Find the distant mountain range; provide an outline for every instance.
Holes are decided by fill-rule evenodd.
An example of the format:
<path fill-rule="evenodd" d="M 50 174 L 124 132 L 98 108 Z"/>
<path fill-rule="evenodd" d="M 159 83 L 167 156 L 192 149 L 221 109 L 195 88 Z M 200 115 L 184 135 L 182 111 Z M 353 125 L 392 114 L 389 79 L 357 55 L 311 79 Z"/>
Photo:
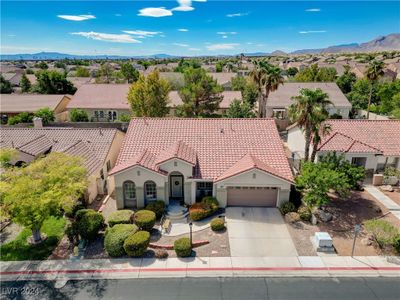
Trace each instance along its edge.
<path fill-rule="evenodd" d="M 381 36 L 371 41 L 359 44 L 357 43 L 353 43 L 341 45 L 336 45 L 325 48 L 315 49 L 304 49 L 291 52 L 290 54 L 314 54 L 333 53 L 356 52 L 370 52 L 385 51 L 400 50 L 400 33 L 395 33 L 384 36 Z M 27 54 L 4 54 L 0 55 L 0 60 L 44 60 L 73 59 L 126 59 L 130 58 L 139 59 L 148 59 L 152 58 L 154 59 L 177 58 L 177 56 L 166 54 L 157 54 L 146 56 L 127 56 L 105 55 L 74 55 L 55 52 L 39 52 L 41 53 Z M 277 49 L 276 51 L 269 53 L 264 52 L 244 53 L 245 56 L 285 56 L 289 54 Z M 223 57 L 227 55 L 219 55 Z"/>

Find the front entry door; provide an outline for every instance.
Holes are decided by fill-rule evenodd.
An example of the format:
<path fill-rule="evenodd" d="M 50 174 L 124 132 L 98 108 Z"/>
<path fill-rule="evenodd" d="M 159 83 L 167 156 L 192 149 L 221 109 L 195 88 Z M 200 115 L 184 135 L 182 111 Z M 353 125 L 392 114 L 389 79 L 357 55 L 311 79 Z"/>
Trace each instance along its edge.
<path fill-rule="evenodd" d="M 183 177 L 181 176 L 172 176 L 170 177 L 171 187 L 171 197 L 174 198 L 183 198 Z"/>

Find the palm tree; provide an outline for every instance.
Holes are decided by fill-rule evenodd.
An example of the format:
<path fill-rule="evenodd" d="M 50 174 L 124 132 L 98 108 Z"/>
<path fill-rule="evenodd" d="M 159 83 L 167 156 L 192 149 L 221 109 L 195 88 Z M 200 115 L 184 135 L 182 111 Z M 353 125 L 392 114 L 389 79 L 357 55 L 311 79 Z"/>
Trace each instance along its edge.
<path fill-rule="evenodd" d="M 297 123 L 300 128 L 304 131 L 305 137 L 305 161 L 309 161 L 310 146 L 313 134 L 318 136 L 322 125 L 321 124 L 330 116 L 327 110 L 327 105 L 333 105 L 329 98 L 329 96 L 320 89 L 310 90 L 312 89 L 301 89 L 299 96 L 291 97 L 295 102 L 289 108 L 289 117 L 291 121 Z M 315 138 L 315 142 L 319 142 L 320 138 Z"/>
<path fill-rule="evenodd" d="M 257 87 L 258 93 L 258 117 L 262 117 L 263 106 L 262 105 L 264 101 L 263 100 L 264 95 L 263 94 L 263 88 L 266 82 L 266 70 L 262 61 L 254 60 L 253 63 L 254 67 L 252 71 L 251 71 L 249 75 L 252 81 L 254 82 Z"/>
<path fill-rule="evenodd" d="M 312 144 L 313 142 L 313 147 L 311 156 L 310 161 L 313 162 L 315 161 L 316 154 L 319 143 L 320 144 L 322 137 L 323 137 L 331 132 L 331 127 L 329 124 L 323 123 L 327 118 L 326 119 L 322 113 L 322 115 L 323 121 L 315 126 L 312 131 L 313 133 Z"/>
<path fill-rule="evenodd" d="M 369 64 L 369 65 L 366 71 L 365 75 L 368 79 L 370 82 L 370 89 L 368 101 L 367 115 L 367 119 L 369 119 L 370 105 L 371 105 L 372 95 L 374 83 L 376 83 L 380 77 L 384 75 L 384 64 L 382 61 L 372 60 Z"/>

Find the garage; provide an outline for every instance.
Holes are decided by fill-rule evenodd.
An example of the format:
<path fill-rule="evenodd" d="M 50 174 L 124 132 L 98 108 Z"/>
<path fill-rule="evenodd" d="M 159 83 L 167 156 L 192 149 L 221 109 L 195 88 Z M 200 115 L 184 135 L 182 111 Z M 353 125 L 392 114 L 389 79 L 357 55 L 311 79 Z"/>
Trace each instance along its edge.
<path fill-rule="evenodd" d="M 227 206 L 251 206 L 276 207 L 277 200 L 278 194 L 278 189 L 274 187 L 227 187 Z"/>

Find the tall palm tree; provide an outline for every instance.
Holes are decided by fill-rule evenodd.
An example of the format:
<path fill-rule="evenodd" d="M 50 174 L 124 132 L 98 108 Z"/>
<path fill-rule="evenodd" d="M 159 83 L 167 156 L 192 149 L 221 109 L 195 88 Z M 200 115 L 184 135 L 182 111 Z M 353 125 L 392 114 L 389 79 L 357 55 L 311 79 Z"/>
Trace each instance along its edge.
<path fill-rule="evenodd" d="M 263 100 L 264 95 L 263 92 L 263 88 L 266 82 L 266 70 L 262 61 L 256 60 L 254 60 L 253 63 L 254 67 L 252 71 L 251 71 L 249 75 L 251 79 L 257 87 L 258 93 L 258 117 L 262 117 L 263 106 L 262 105 L 264 101 Z"/>
<path fill-rule="evenodd" d="M 313 162 L 315 161 L 316 153 L 317 153 L 317 149 L 321 141 L 322 137 L 323 137 L 331 132 L 331 127 L 329 124 L 323 123 L 327 118 L 326 119 L 323 113 L 321 116 L 323 120 L 313 128 L 312 133 L 313 135 L 312 140 L 313 146 L 310 161 Z"/>
<path fill-rule="evenodd" d="M 368 79 L 370 82 L 370 89 L 368 101 L 367 115 L 367 119 L 369 119 L 370 106 L 371 104 L 373 88 L 374 84 L 378 81 L 380 77 L 384 75 L 384 64 L 382 61 L 372 60 L 369 64 L 369 65 L 366 71 L 365 75 Z"/>
<path fill-rule="evenodd" d="M 297 123 L 300 128 L 304 131 L 305 137 L 305 161 L 309 161 L 309 155 L 311 142 L 313 135 L 316 131 L 318 135 L 322 124 L 329 116 L 327 109 L 327 106 L 333 103 L 329 100 L 329 96 L 320 89 L 310 90 L 312 89 L 301 89 L 299 95 L 291 98 L 295 101 L 289 108 L 289 117 L 291 121 Z M 318 139 L 315 140 L 317 143 Z"/>

